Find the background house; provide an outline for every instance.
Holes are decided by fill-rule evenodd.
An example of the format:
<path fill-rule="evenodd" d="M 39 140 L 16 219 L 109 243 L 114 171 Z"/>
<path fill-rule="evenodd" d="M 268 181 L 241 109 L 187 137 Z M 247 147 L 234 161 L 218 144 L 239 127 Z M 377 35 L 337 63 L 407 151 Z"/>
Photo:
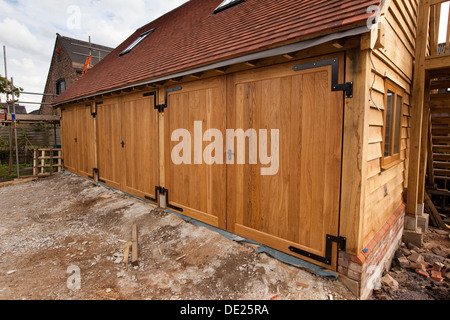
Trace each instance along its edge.
<path fill-rule="evenodd" d="M 63 92 L 82 76 L 87 58 L 92 55 L 90 66 L 91 68 L 104 58 L 107 54 L 113 50 L 112 48 L 67 37 L 57 34 L 51 63 L 46 84 L 42 103 L 50 103 L 56 97 Z M 59 111 L 53 111 L 51 105 L 41 105 L 40 114 L 45 115 L 57 113 Z"/>

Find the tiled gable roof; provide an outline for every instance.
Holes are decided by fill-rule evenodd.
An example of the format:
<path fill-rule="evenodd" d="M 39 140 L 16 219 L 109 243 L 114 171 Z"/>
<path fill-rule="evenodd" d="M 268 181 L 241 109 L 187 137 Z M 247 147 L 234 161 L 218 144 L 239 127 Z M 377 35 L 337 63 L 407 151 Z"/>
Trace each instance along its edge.
<path fill-rule="evenodd" d="M 142 82 L 251 53 L 315 37 L 365 25 L 372 14 L 368 12 L 368 6 L 381 4 L 381 0 L 247 0 L 242 3 L 217 14 L 212 14 L 223 0 L 191 0 L 138 30 L 91 70 L 55 100 L 54 105 L 80 98 Z M 146 38 L 130 52 L 122 56 L 118 56 L 143 33 L 155 27 L 154 32 Z"/>

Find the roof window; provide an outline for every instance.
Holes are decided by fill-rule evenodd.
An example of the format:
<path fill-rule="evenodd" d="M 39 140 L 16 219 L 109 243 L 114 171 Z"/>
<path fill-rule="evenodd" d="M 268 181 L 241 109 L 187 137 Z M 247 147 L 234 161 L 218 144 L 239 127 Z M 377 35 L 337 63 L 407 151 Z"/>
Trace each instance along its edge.
<path fill-rule="evenodd" d="M 246 0 L 225 0 L 215 9 L 214 14 L 216 14 L 220 12 L 228 9 L 232 7 L 245 1 Z"/>
<path fill-rule="evenodd" d="M 141 34 L 138 39 L 137 39 L 129 46 L 123 51 L 120 54 L 120 56 L 122 56 L 130 52 L 141 42 L 155 30 L 154 28 L 152 29 L 147 31 Z"/>

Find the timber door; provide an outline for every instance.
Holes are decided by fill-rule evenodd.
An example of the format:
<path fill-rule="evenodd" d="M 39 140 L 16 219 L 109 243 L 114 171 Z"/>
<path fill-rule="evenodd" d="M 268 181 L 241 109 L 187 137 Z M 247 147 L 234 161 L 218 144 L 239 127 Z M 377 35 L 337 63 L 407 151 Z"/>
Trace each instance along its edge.
<path fill-rule="evenodd" d="M 69 171 L 73 173 L 77 173 L 77 144 L 78 140 L 77 135 L 77 110 L 78 106 L 74 106 L 61 110 L 61 130 L 62 148 L 62 152 L 64 164 L 64 168 Z"/>
<path fill-rule="evenodd" d="M 140 93 L 123 97 L 121 112 L 122 127 L 123 155 L 123 166 L 124 172 L 123 191 L 141 198 L 157 202 L 157 195 L 155 189 L 159 182 L 158 161 L 158 112 L 154 109 L 156 92 L 144 93 Z"/>
<path fill-rule="evenodd" d="M 262 137 L 260 129 L 267 130 L 267 146 L 257 145 L 258 164 L 250 164 L 248 139 L 246 149 L 246 164 L 228 164 L 227 169 L 227 226 L 229 231 L 244 237 L 252 239 L 273 248 L 327 267 L 336 269 L 337 259 L 337 244 L 333 241 L 339 235 L 338 224 L 339 220 L 343 115 L 343 91 L 332 91 L 332 81 L 343 80 L 343 67 L 342 60 L 337 69 L 326 63 L 320 67 L 316 67 L 312 64 L 304 64 L 294 69 L 297 64 L 292 63 L 240 73 L 230 76 L 228 80 L 228 102 L 227 125 L 229 129 L 256 129 L 259 144 Z M 229 155 L 238 154 L 236 142 L 227 142 L 227 147 Z M 278 129 L 280 144 L 276 145 L 276 133 Z M 263 175 L 261 169 L 273 168 Z M 272 162 L 268 163 L 268 156 L 272 156 Z M 276 157 L 278 153 L 278 167 Z"/>
<path fill-rule="evenodd" d="M 99 182 L 132 195 L 155 202 L 157 202 L 156 187 L 159 183 L 158 164 L 158 112 L 154 109 L 155 92 L 145 93 L 140 93 L 128 95 L 121 98 L 105 100 L 97 105 L 97 112 L 96 119 L 97 123 L 98 159 L 98 166 Z"/>
<path fill-rule="evenodd" d="M 119 105 L 119 99 L 108 99 L 97 105 L 97 131 L 98 153 L 98 168 L 99 182 L 116 189 L 121 190 L 122 182 L 122 143 L 121 122 L 122 116 Z"/>
<path fill-rule="evenodd" d="M 91 105 L 81 105 L 75 108 L 76 116 L 76 121 L 77 141 L 76 145 L 77 167 L 77 173 L 87 178 L 92 177 L 93 173 L 93 169 L 95 165 L 95 147 L 94 126 L 94 122 L 93 118 L 91 114 Z"/>
<path fill-rule="evenodd" d="M 164 111 L 165 163 L 166 207 L 180 211 L 185 215 L 223 229 L 226 229 L 226 166 L 222 163 L 224 158 L 223 141 L 218 141 L 211 137 L 207 137 L 211 142 L 203 142 L 204 135 L 208 129 L 214 129 L 224 133 L 226 129 L 226 77 L 221 77 L 185 84 L 181 87 L 169 89 L 166 93 L 167 97 L 167 107 Z M 211 154 L 219 160 L 213 164 L 206 164 L 203 155 L 203 151 L 213 141 L 217 142 L 219 147 Z M 182 151 L 176 147 L 184 141 L 186 147 Z M 180 163 L 179 159 L 172 159 L 172 152 L 176 158 L 183 157 L 184 161 Z M 174 136 L 178 132 L 180 136 Z"/>

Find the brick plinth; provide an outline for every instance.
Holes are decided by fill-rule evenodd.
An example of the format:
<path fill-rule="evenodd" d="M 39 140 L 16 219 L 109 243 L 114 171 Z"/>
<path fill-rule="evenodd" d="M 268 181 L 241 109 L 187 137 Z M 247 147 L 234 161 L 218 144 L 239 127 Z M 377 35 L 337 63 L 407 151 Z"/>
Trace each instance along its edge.
<path fill-rule="evenodd" d="M 357 294 L 361 299 L 365 299 L 369 298 L 374 287 L 378 285 L 384 271 L 389 268 L 396 251 L 401 244 L 404 227 L 405 205 L 401 205 L 381 229 L 373 238 L 359 255 L 355 256 L 342 252 L 339 253 L 338 268 L 338 272 L 352 280 L 359 283 L 359 292 Z"/>

